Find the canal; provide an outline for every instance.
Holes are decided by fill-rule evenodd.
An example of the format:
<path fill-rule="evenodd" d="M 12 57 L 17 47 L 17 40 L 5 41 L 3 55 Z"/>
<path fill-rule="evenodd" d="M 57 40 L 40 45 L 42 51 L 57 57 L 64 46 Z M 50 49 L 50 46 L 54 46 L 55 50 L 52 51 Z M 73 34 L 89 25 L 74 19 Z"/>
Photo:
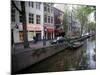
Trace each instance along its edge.
<path fill-rule="evenodd" d="M 87 39 L 84 41 L 84 45 L 83 46 L 79 48 L 74 50 L 70 50 L 66 49 L 61 52 L 58 53 L 44 60 L 29 67 L 19 72 L 18 71 L 18 75 L 20 73 L 24 74 L 25 73 L 35 73 L 50 72 L 65 71 L 81 70 L 85 70 L 96 69 L 96 44 L 95 37 L 90 37 L 92 38 Z"/>

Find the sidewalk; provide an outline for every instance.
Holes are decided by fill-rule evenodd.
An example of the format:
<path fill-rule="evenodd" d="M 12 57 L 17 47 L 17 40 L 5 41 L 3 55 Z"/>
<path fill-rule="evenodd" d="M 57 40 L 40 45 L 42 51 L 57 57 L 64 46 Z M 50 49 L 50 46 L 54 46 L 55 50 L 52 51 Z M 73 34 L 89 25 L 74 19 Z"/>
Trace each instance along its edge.
<path fill-rule="evenodd" d="M 25 51 L 30 51 L 28 50 L 36 49 L 49 46 L 52 45 L 48 42 L 50 41 L 46 41 L 46 46 L 43 46 L 43 41 L 39 41 L 36 43 L 30 42 L 29 44 L 29 48 L 24 48 L 23 44 L 19 44 L 15 45 L 13 51 L 12 49 L 12 53 L 17 53 Z"/>

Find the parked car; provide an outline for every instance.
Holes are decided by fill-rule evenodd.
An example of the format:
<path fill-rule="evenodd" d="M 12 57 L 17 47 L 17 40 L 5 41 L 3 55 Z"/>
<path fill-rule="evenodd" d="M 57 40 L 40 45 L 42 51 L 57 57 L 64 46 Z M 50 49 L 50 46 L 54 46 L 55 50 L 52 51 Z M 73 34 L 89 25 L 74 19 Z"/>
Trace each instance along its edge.
<path fill-rule="evenodd" d="M 90 34 L 89 33 L 86 33 L 82 34 L 82 36 L 86 36 Z"/>
<path fill-rule="evenodd" d="M 55 38 L 55 39 L 50 41 L 51 44 L 54 44 L 63 43 L 67 40 L 63 37 L 59 37 Z"/>

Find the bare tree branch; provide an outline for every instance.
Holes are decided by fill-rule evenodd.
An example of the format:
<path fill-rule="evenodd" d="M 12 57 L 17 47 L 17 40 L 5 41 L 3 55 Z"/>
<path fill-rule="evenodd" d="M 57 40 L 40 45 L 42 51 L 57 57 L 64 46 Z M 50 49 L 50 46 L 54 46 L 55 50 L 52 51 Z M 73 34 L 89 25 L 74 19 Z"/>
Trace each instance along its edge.
<path fill-rule="evenodd" d="M 22 11 L 15 5 L 14 1 L 12 1 L 12 5 L 17 9 L 17 12 L 18 10 L 21 15 L 22 13 Z"/>

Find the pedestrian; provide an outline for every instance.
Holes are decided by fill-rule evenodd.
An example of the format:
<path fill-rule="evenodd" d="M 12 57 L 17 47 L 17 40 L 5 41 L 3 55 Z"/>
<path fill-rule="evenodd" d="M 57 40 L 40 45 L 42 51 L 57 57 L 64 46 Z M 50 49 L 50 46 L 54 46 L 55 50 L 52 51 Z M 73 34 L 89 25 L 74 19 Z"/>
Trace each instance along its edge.
<path fill-rule="evenodd" d="M 37 37 L 35 37 L 35 43 L 37 43 Z"/>
<path fill-rule="evenodd" d="M 33 35 L 33 41 L 35 44 L 35 37 Z"/>

